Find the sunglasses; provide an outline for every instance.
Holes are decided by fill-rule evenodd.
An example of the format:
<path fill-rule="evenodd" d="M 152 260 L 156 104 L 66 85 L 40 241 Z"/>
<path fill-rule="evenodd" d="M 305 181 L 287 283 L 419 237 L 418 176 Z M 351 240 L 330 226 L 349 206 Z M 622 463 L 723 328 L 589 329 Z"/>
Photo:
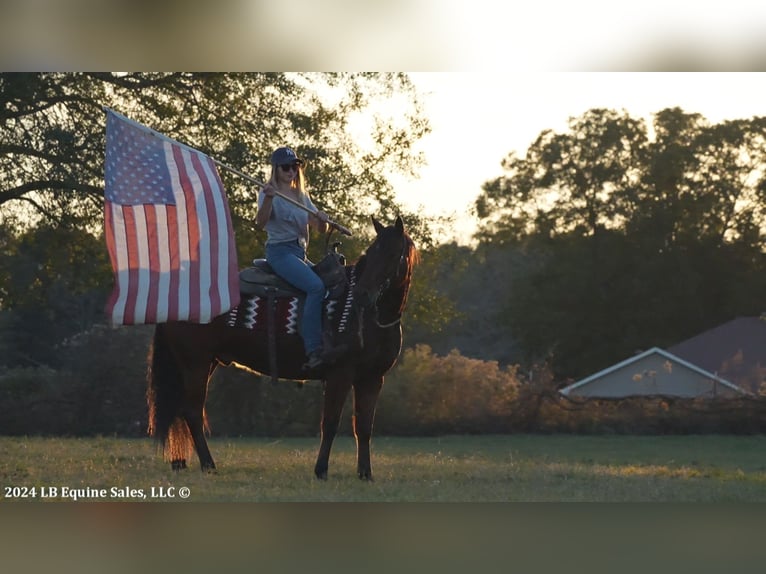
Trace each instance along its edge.
<path fill-rule="evenodd" d="M 294 163 L 290 164 L 283 164 L 278 167 L 284 172 L 298 171 L 299 167 L 299 163 Z"/>

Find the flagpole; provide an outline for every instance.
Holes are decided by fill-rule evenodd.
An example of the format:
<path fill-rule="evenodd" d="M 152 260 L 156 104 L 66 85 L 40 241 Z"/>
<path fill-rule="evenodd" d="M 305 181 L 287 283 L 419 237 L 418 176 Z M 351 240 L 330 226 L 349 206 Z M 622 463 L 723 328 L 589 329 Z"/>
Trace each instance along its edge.
<path fill-rule="evenodd" d="M 263 188 L 266 184 L 255 178 L 244 173 L 213 158 L 210 159 L 220 167 L 229 171 Z M 292 204 L 313 215 L 317 213 L 303 204 L 275 190 L 275 194 Z M 351 236 L 352 232 L 347 228 L 331 220 L 326 222 L 344 235 Z"/>
<path fill-rule="evenodd" d="M 131 124 L 147 132 L 152 135 L 179 145 L 195 152 L 203 153 L 187 145 L 172 139 L 144 125 L 134 121 L 102 104 L 102 109 L 106 112 L 112 113 Z M 231 172 L 257 185 L 262 188 L 266 185 L 262 182 L 248 175 L 209 156 L 208 157 L 218 166 Z M 316 212 L 299 202 L 275 190 L 275 194 L 292 204 L 302 209 L 312 215 L 316 215 Z M 327 223 L 343 234 L 348 236 L 352 236 L 352 232 L 347 228 L 329 219 Z"/>

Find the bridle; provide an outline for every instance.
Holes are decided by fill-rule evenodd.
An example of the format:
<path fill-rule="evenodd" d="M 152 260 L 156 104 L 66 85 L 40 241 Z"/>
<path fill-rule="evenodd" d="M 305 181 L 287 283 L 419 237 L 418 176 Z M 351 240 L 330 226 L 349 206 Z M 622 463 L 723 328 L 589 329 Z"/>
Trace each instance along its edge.
<path fill-rule="evenodd" d="M 383 283 L 377 291 L 373 304 L 374 312 L 373 320 L 376 326 L 380 328 L 389 328 L 398 325 L 401 321 L 402 313 L 400 311 L 397 317 L 393 321 L 386 323 L 380 323 L 379 314 L 378 302 L 383 293 L 390 287 L 392 278 L 388 277 Z M 402 274 L 402 265 L 407 263 L 406 255 L 408 246 L 406 241 L 405 241 L 401 251 L 395 275 L 392 277 L 398 279 Z"/>
<path fill-rule="evenodd" d="M 401 309 L 393 321 L 382 323 L 380 320 L 378 303 L 381 297 L 388 289 L 391 285 L 392 279 L 397 279 L 403 276 L 403 265 L 407 264 L 408 243 L 405 239 L 399 258 L 395 274 L 391 277 L 387 277 L 370 298 L 372 302 L 373 314 L 372 321 L 378 328 L 385 329 L 400 325 L 402 314 Z M 365 307 L 360 307 L 359 335 L 360 343 L 364 346 L 362 333 L 363 325 L 362 317 L 364 312 Z"/>

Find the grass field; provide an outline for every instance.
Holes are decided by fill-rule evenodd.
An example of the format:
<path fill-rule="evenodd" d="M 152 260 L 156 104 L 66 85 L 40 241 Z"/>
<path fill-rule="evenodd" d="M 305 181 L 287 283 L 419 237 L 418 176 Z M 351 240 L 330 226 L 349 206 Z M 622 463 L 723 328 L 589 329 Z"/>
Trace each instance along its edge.
<path fill-rule="evenodd" d="M 312 474 L 318 440 L 314 438 L 264 439 L 238 438 L 212 438 L 209 443 L 219 471 L 214 474 L 201 474 L 196 457 L 189 470 L 173 474 L 149 439 L 0 437 L 0 499 L 36 502 L 73 499 L 192 502 L 368 501 L 417 502 L 574 501 L 605 502 L 766 502 L 766 436 L 583 436 L 493 435 L 414 438 L 376 437 L 373 442 L 373 483 L 365 483 L 357 479 L 353 439 L 346 436 L 337 438 L 331 458 L 329 481 L 317 481 Z M 182 488 L 188 488 L 188 498 L 181 498 Z"/>

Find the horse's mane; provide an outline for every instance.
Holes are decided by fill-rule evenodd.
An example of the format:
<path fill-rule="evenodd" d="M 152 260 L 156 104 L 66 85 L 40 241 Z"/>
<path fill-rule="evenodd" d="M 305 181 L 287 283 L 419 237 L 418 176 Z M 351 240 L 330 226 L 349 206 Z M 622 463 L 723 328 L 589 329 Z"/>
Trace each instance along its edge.
<path fill-rule="evenodd" d="M 405 276 L 402 282 L 403 291 L 401 303 L 399 310 L 400 315 L 404 312 L 411 283 L 413 270 L 416 264 L 420 262 L 420 254 L 410 236 L 406 232 L 404 234 L 407 266 Z"/>
<path fill-rule="evenodd" d="M 415 265 L 420 262 L 420 255 L 412 240 L 409 235 L 405 232 L 404 237 L 405 242 L 404 255 L 407 265 L 403 280 L 401 284 L 408 290 L 412 277 L 412 273 Z M 405 300 L 406 298 L 406 290 L 405 292 Z"/>

